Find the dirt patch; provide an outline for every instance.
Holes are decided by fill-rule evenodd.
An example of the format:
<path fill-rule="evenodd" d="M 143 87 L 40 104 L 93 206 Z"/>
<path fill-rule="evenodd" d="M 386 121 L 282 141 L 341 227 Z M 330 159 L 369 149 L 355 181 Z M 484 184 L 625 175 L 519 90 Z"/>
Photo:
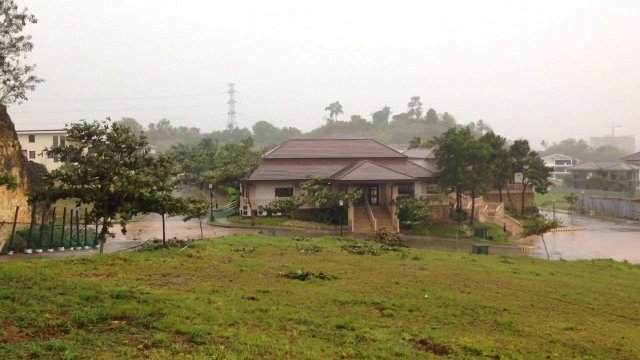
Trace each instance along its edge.
<path fill-rule="evenodd" d="M 453 349 L 449 345 L 441 343 L 426 339 L 420 339 L 412 341 L 412 346 L 417 349 L 422 351 L 429 352 L 435 355 L 440 356 L 447 356 L 453 354 Z"/>

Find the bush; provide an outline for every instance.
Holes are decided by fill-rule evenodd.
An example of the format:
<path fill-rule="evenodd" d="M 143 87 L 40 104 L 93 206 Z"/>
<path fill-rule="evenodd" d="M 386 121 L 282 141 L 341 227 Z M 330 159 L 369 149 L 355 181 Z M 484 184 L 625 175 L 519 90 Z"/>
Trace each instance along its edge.
<path fill-rule="evenodd" d="M 370 239 L 374 241 L 388 246 L 395 247 L 400 247 L 404 246 L 403 242 L 399 235 L 386 229 L 387 228 L 382 228 L 377 230 L 374 234 L 370 236 Z"/>
<path fill-rule="evenodd" d="M 426 221 L 429 215 L 429 209 L 425 202 L 412 196 L 405 196 L 397 198 L 395 201 L 397 206 L 397 214 L 401 225 L 406 228 L 411 228 L 411 226 L 423 223 Z"/>
<path fill-rule="evenodd" d="M 562 175 L 560 178 L 564 187 L 572 188 L 574 183 L 574 179 L 572 174 L 564 174 L 566 175 Z"/>

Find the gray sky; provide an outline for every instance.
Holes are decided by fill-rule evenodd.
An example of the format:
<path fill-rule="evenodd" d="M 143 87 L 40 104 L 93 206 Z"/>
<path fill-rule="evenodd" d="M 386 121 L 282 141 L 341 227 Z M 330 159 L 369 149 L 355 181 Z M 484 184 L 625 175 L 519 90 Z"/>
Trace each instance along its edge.
<path fill-rule="evenodd" d="M 537 147 L 542 139 L 557 141 L 568 137 L 585 138 L 612 133 L 610 124 L 618 124 L 616 135 L 634 135 L 640 143 L 640 1 L 312 1 L 76 0 L 17 0 L 20 6 L 27 6 L 40 22 L 28 28 L 36 47 L 28 60 L 38 64 L 38 74 L 48 80 L 32 93 L 27 104 L 11 106 L 9 111 L 18 129 L 57 128 L 79 119 L 132 116 L 144 125 L 166 118 L 176 125 L 195 126 L 207 131 L 224 129 L 226 121 L 226 83 L 236 82 L 239 126 L 249 127 L 261 119 L 279 126 L 293 126 L 306 131 L 324 123 L 324 106 L 339 99 L 345 110 L 344 118 L 357 113 L 369 119 L 369 114 L 388 104 L 394 113 L 404 112 L 410 96 L 419 95 L 427 108 L 451 112 L 460 123 L 484 119 L 506 138 L 527 138 Z"/>

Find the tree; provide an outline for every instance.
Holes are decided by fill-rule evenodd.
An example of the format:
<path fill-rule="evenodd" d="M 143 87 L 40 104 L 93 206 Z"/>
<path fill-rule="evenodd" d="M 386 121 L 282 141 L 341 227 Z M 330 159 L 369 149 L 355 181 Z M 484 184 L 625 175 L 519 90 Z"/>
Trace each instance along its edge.
<path fill-rule="evenodd" d="M 372 114 L 372 124 L 377 126 L 382 125 L 387 125 L 389 121 L 389 118 L 391 114 L 390 106 L 386 106 L 382 109 L 377 111 Z"/>
<path fill-rule="evenodd" d="M 329 112 L 329 121 L 332 122 L 337 121 L 339 115 L 343 114 L 344 113 L 343 108 L 339 101 L 337 101 L 328 105 L 324 110 Z"/>
<path fill-rule="evenodd" d="M 536 235 L 540 236 L 542 240 L 548 260 L 551 260 L 549 255 L 544 237 L 544 234 L 553 229 L 558 227 L 560 223 L 558 220 L 552 219 L 554 220 L 549 219 L 542 215 L 537 214 L 532 217 L 524 221 L 523 226 L 523 236 L 527 236 Z"/>
<path fill-rule="evenodd" d="M 506 145 L 508 141 L 504 137 L 497 135 L 492 131 L 489 131 L 482 136 L 479 140 L 489 146 L 490 150 L 489 156 L 487 162 L 490 179 L 493 188 L 498 189 L 499 193 L 499 200 L 503 202 L 502 194 L 502 190 L 512 177 L 512 171 L 510 155 Z"/>
<path fill-rule="evenodd" d="M 18 184 L 16 178 L 12 175 L 8 173 L 0 173 L 0 187 L 6 187 L 7 189 L 12 190 L 16 189 Z"/>
<path fill-rule="evenodd" d="M 417 120 L 421 119 L 423 111 L 422 108 L 422 103 L 420 100 L 420 96 L 415 96 L 411 97 L 410 101 L 407 105 L 408 109 L 407 113 L 412 119 Z"/>
<path fill-rule="evenodd" d="M 221 147 L 216 154 L 215 159 L 216 167 L 212 170 L 205 173 L 205 178 L 208 182 L 217 186 L 226 185 L 238 187 L 242 179 L 248 177 L 260 164 L 262 152 L 253 150 L 253 142 L 252 138 L 247 138 L 240 142 L 228 142 Z"/>
<path fill-rule="evenodd" d="M 467 181 L 472 176 L 468 158 L 468 144 L 474 141 L 471 131 L 467 128 L 451 128 L 442 135 L 434 140 L 437 148 L 437 165 L 440 171 L 439 182 L 442 187 L 446 189 L 451 189 L 455 192 L 456 198 L 456 203 L 455 207 L 458 222 L 461 223 L 462 219 L 462 194 L 467 188 Z"/>
<path fill-rule="evenodd" d="M 351 201 L 355 201 L 361 198 L 363 194 L 362 190 L 358 188 L 354 189 L 351 193 L 341 192 L 333 192 L 330 187 L 329 180 L 323 177 L 317 176 L 309 176 L 307 180 L 301 183 L 300 186 L 304 194 L 300 200 L 302 204 L 307 204 L 320 210 L 323 212 L 324 221 L 328 223 L 330 220 L 331 211 L 339 206 L 339 201 L 341 200 L 347 203 Z"/>
<path fill-rule="evenodd" d="M 548 180 L 552 169 L 546 166 L 544 162 L 539 155 L 534 151 L 530 151 L 526 158 L 522 174 L 522 181 L 523 187 L 521 193 L 521 215 L 524 215 L 525 207 L 525 202 L 524 204 L 526 188 L 529 187 L 538 194 L 547 194 L 549 186 L 553 184 Z"/>
<path fill-rule="evenodd" d="M 66 127 L 68 141 L 65 146 L 55 146 L 46 150 L 48 155 L 57 156 L 65 165 L 45 176 L 45 185 L 42 191 L 34 195 L 35 200 L 43 200 L 50 202 L 60 199 L 77 198 L 81 203 L 94 205 L 90 215 L 90 219 L 103 222 L 99 233 L 101 253 L 108 235 L 113 236 L 108 230 L 117 220 L 125 233 L 127 222 L 136 214 L 149 212 L 157 208 L 160 201 L 176 202 L 171 195 L 175 185 L 168 179 L 171 167 L 171 161 L 163 156 L 152 156 L 145 150 L 148 144 L 145 135 L 132 133 L 129 128 L 118 123 L 108 121 L 99 121 L 74 123 Z"/>
<path fill-rule="evenodd" d="M 194 197 L 190 197 L 186 199 L 184 212 L 185 216 L 183 219 L 185 222 L 195 218 L 198 219 L 200 230 L 201 236 L 201 240 L 203 237 L 202 218 L 206 217 L 209 211 L 209 204 L 204 200 L 200 198 Z"/>
<path fill-rule="evenodd" d="M 578 195 L 573 192 L 562 197 L 569 203 L 570 207 L 569 211 L 573 211 L 574 209 L 574 205 L 578 200 L 579 199 Z"/>
<path fill-rule="evenodd" d="M 128 117 L 124 117 L 120 120 L 116 122 L 122 124 L 122 125 L 130 128 L 131 132 L 138 134 L 144 132 L 144 129 L 142 125 L 137 122 L 134 118 Z"/>
<path fill-rule="evenodd" d="M 216 169 L 216 156 L 219 148 L 218 143 L 210 138 L 204 138 L 195 146 L 180 144 L 172 146 L 167 152 L 167 156 L 173 159 L 175 172 L 182 175 L 180 175 L 183 182 L 205 188 L 208 182 L 207 173 Z"/>
<path fill-rule="evenodd" d="M 37 65 L 22 64 L 22 60 L 26 58 L 26 54 L 33 50 L 32 36 L 22 34 L 24 27 L 28 24 L 33 24 L 37 23 L 36 17 L 28 12 L 27 8 L 20 10 L 13 0 L 2 0 L 0 3 L 0 27 L 0 104 L 21 103 L 28 99 L 26 95 L 28 91 L 33 91 L 37 84 L 45 81 L 32 74 Z"/>
<path fill-rule="evenodd" d="M 295 212 L 302 204 L 301 198 L 296 197 L 289 197 L 285 198 L 280 198 L 273 201 L 268 205 L 266 210 L 271 214 L 281 213 L 291 218 L 291 220 L 295 220 Z"/>
<path fill-rule="evenodd" d="M 433 125 L 437 124 L 439 120 L 438 116 L 436 112 L 433 108 L 429 108 L 426 114 L 426 115 L 425 119 L 427 124 L 432 125 Z"/>
<path fill-rule="evenodd" d="M 430 214 L 429 208 L 424 201 L 411 196 L 403 196 L 398 198 L 395 200 L 397 207 L 397 215 L 401 225 L 410 227 L 414 225 L 420 224 L 425 222 Z"/>
<path fill-rule="evenodd" d="M 410 149 L 417 148 L 421 146 L 421 139 L 419 136 L 415 136 L 409 141 L 408 148 Z"/>

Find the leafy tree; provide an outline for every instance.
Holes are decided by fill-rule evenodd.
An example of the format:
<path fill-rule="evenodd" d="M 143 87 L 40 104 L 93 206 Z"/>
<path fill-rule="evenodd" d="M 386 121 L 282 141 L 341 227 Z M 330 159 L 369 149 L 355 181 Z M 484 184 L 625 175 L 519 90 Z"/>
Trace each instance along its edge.
<path fill-rule="evenodd" d="M 424 223 L 430 214 L 429 208 L 424 201 L 412 196 L 404 196 L 396 198 L 395 202 L 397 206 L 397 215 L 401 224 L 408 227 L 415 225 Z"/>
<path fill-rule="evenodd" d="M 417 120 L 421 119 L 423 111 L 422 108 L 422 103 L 420 100 L 420 96 L 412 96 L 408 105 L 408 109 L 407 113 L 412 119 Z"/>
<path fill-rule="evenodd" d="M 209 211 L 209 205 L 206 201 L 201 198 L 195 197 L 190 197 L 186 199 L 184 212 L 185 216 L 182 221 L 188 221 L 192 219 L 198 219 L 200 230 L 201 236 L 201 240 L 203 237 L 202 218 L 206 217 Z"/>
<path fill-rule="evenodd" d="M 389 121 L 389 118 L 391 114 L 390 106 L 386 106 L 382 109 L 377 111 L 372 114 L 372 121 L 373 125 L 379 126 L 382 125 L 387 125 Z"/>
<path fill-rule="evenodd" d="M 183 182 L 201 187 L 206 187 L 209 179 L 205 176 L 216 168 L 216 158 L 218 150 L 218 142 L 208 138 L 204 138 L 195 146 L 180 144 L 172 146 L 166 154 L 174 160 L 175 173 L 181 174 Z"/>
<path fill-rule="evenodd" d="M 293 220 L 295 220 L 295 211 L 300 208 L 302 204 L 302 200 L 298 197 L 289 197 L 287 198 L 283 198 L 277 199 L 271 202 L 267 207 L 267 211 L 272 214 L 277 213 L 281 213 L 289 217 Z"/>
<path fill-rule="evenodd" d="M 247 138 L 240 142 L 229 142 L 223 145 L 218 151 L 215 156 L 215 168 L 204 175 L 208 182 L 218 186 L 226 185 L 236 187 L 238 187 L 242 179 L 248 177 L 260 164 L 262 152 L 253 150 L 253 139 Z"/>
<path fill-rule="evenodd" d="M 570 211 L 573 211 L 574 209 L 574 204 L 577 203 L 578 199 L 579 199 L 578 195 L 573 192 L 562 197 L 569 203 L 570 207 Z"/>
<path fill-rule="evenodd" d="M 302 204 L 307 204 L 316 208 L 322 211 L 325 222 L 329 222 L 331 210 L 339 206 L 339 201 L 341 200 L 347 203 L 351 201 L 355 201 L 361 198 L 363 194 L 362 190 L 358 188 L 353 190 L 351 193 L 341 192 L 332 192 L 328 179 L 318 176 L 309 176 L 308 179 L 300 184 L 304 194 L 300 200 Z"/>
<path fill-rule="evenodd" d="M 343 114 L 344 113 L 343 108 L 339 101 L 337 101 L 328 105 L 324 110 L 329 112 L 329 122 L 333 122 L 337 121 L 339 115 Z"/>
<path fill-rule="evenodd" d="M 409 150 L 410 149 L 417 148 L 421 146 L 421 138 L 418 136 L 414 136 L 410 141 L 408 145 Z"/>
<path fill-rule="evenodd" d="M 543 215 L 538 214 L 534 216 L 524 220 L 523 225 L 523 236 L 527 236 L 536 235 L 540 236 L 543 242 L 548 260 L 550 259 L 546 244 L 544 237 L 544 234 L 560 225 L 560 221 L 553 219 L 549 219 Z"/>
<path fill-rule="evenodd" d="M 34 15 L 28 13 L 28 9 L 26 8 L 20 10 L 13 0 L 2 0 L 0 3 L 0 27 L 0 104 L 21 103 L 27 99 L 26 93 L 35 89 L 36 84 L 43 82 L 44 80 L 32 74 L 37 65 L 24 64 L 22 60 L 26 58 L 26 54 L 32 51 L 33 47 L 32 39 L 31 35 L 26 35 L 22 34 L 25 26 L 28 24 L 34 24 L 38 22 Z"/>
<path fill-rule="evenodd" d="M 82 203 L 94 205 L 89 217 L 96 221 L 103 221 L 99 233 L 101 253 L 108 235 L 113 236 L 108 229 L 118 220 L 124 233 L 126 224 L 134 215 L 156 209 L 159 201 L 168 201 L 175 202 L 171 194 L 175 185 L 168 179 L 171 167 L 170 160 L 162 156 L 152 156 L 146 151 L 147 141 L 145 135 L 132 133 L 128 127 L 107 121 L 99 121 L 87 122 L 83 121 L 66 127 L 68 141 L 65 146 L 55 146 L 47 150 L 48 154 L 59 157 L 66 164 L 59 169 L 53 171 L 45 177 L 45 185 L 42 191 L 35 194 L 34 199 L 52 202 L 59 199 L 76 198 Z"/>
<path fill-rule="evenodd" d="M 426 114 L 426 115 L 425 119 L 427 124 L 432 125 L 438 124 L 439 118 L 436 112 L 433 108 L 429 108 Z"/>
<path fill-rule="evenodd" d="M 446 189 L 451 189 L 455 192 L 456 198 L 456 203 L 457 219 L 459 223 L 463 220 L 460 213 L 462 210 L 462 194 L 468 187 L 468 180 L 472 175 L 470 165 L 469 167 L 468 145 L 474 141 L 471 131 L 467 128 L 452 128 L 447 131 L 441 136 L 433 140 L 437 148 L 437 164 L 440 171 L 439 184 Z"/>
<path fill-rule="evenodd" d="M 444 127 L 448 129 L 453 127 L 456 126 L 456 121 L 454 117 L 450 114 L 447 112 L 446 112 L 441 115 L 441 119 L 440 119 Z"/>
<path fill-rule="evenodd" d="M 6 187 L 7 189 L 12 190 L 16 189 L 18 184 L 16 178 L 12 175 L 8 173 L 0 173 L 0 187 Z"/>
<path fill-rule="evenodd" d="M 547 194 L 549 186 L 553 184 L 548 180 L 551 173 L 551 168 L 547 167 L 539 155 L 532 150 L 527 156 L 524 168 L 523 167 L 522 178 L 523 188 L 521 192 L 521 214 L 524 215 L 525 211 L 525 202 L 524 204 L 526 188 L 529 187 L 538 194 Z"/>
<path fill-rule="evenodd" d="M 131 132 L 138 134 L 144 132 L 144 129 L 142 125 L 137 122 L 134 118 L 128 117 L 123 117 L 121 120 L 117 121 L 119 123 L 125 126 L 130 128 Z"/>
<path fill-rule="evenodd" d="M 487 165 L 490 179 L 489 180 L 493 188 L 498 189 L 500 201 L 503 201 L 502 194 L 502 190 L 512 177 L 511 159 L 507 145 L 507 141 L 504 137 L 497 135 L 492 131 L 489 131 L 482 136 L 479 141 L 488 145 L 490 152 L 487 161 Z"/>
<path fill-rule="evenodd" d="M 477 196 L 485 194 L 490 189 L 494 179 L 492 172 L 495 168 L 488 162 L 492 155 L 492 148 L 486 143 L 473 137 L 466 145 L 466 159 L 469 173 L 466 180 L 466 189 L 470 192 L 471 202 L 471 212 L 469 222 L 473 226 L 475 214 L 475 200 Z"/>

